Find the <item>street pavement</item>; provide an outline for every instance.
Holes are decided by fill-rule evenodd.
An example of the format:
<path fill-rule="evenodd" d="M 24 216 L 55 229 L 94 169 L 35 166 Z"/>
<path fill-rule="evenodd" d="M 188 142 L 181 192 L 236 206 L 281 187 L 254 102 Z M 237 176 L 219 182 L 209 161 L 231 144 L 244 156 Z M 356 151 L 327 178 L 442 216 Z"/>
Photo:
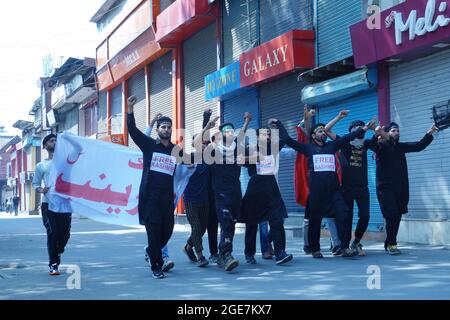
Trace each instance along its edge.
<path fill-rule="evenodd" d="M 73 219 L 71 237 L 62 258 L 61 276 L 51 277 L 47 273 L 46 233 L 39 216 L 31 217 L 21 215 L 14 217 L 10 214 L 0 213 L 0 300 L 36 299 L 40 300 L 67 299 L 141 299 L 162 300 L 166 299 L 185 300 L 298 300 L 321 299 L 328 300 L 369 299 L 450 299 L 450 250 L 437 246 L 399 244 L 403 254 L 399 256 L 389 256 L 384 252 L 382 242 L 364 242 L 367 256 L 351 258 L 333 257 L 329 251 L 329 239 L 322 239 L 324 259 L 314 259 L 302 253 L 303 242 L 300 238 L 287 237 L 287 251 L 295 256 L 290 265 L 276 266 L 274 260 L 263 260 L 258 252 L 256 265 L 246 265 L 244 258 L 244 237 L 242 233 L 236 234 L 233 254 L 242 264 L 229 274 L 213 264 L 203 269 L 188 261 L 182 250 L 189 233 L 189 227 L 177 224 L 169 244 L 170 255 L 176 266 L 163 280 L 153 280 L 148 264 L 144 262 L 145 230 L 105 224 L 78 218 Z M 205 253 L 209 253 L 206 236 L 204 240 Z"/>

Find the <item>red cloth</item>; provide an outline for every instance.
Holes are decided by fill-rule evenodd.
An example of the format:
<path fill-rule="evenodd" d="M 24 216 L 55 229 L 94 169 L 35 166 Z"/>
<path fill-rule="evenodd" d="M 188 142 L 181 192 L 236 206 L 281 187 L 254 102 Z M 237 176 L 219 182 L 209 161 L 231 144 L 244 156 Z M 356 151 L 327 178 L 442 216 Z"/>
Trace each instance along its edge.
<path fill-rule="evenodd" d="M 296 158 L 295 165 L 294 182 L 295 194 L 296 202 L 301 205 L 305 207 L 307 200 L 309 192 L 308 181 L 308 160 L 306 156 L 300 153 L 297 153 Z M 308 139 L 301 128 L 297 126 L 297 141 L 303 143 L 308 143 Z"/>
<path fill-rule="evenodd" d="M 306 207 L 306 203 L 308 198 L 309 193 L 308 178 L 308 158 L 304 155 L 300 153 L 297 153 L 295 164 L 294 183 L 296 203 Z M 342 169 L 339 162 L 340 154 L 339 151 L 335 153 L 336 165 L 336 172 L 338 176 L 339 182 L 342 185 Z M 301 143 L 309 143 L 308 139 L 301 127 L 297 127 L 297 141 Z"/>

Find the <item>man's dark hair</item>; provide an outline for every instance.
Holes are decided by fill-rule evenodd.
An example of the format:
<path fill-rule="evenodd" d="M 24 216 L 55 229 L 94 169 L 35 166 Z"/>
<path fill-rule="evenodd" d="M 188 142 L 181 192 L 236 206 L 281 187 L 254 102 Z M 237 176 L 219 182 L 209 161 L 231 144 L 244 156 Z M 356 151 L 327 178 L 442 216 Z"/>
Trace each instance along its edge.
<path fill-rule="evenodd" d="M 386 132 L 389 132 L 392 128 L 396 128 L 395 127 L 399 129 L 399 125 L 397 123 L 393 122 L 392 121 L 389 125 L 384 128 L 385 133 Z"/>
<path fill-rule="evenodd" d="M 231 123 L 225 123 L 219 126 L 219 129 L 222 133 L 222 129 L 227 126 L 231 126 L 233 129 L 234 130 L 235 128 L 233 124 Z"/>
<path fill-rule="evenodd" d="M 351 121 L 349 128 L 349 132 L 351 132 L 353 128 L 358 127 L 364 127 L 365 125 L 366 124 L 362 121 L 360 120 L 356 120 L 352 122 Z"/>
<path fill-rule="evenodd" d="M 56 138 L 58 137 L 54 134 L 50 134 L 48 135 L 45 137 L 44 137 L 42 145 L 44 148 L 46 144 L 50 139 L 54 138 Z"/>
<path fill-rule="evenodd" d="M 314 133 L 315 135 L 315 131 L 320 127 L 321 127 L 325 128 L 325 124 L 321 123 L 318 123 L 311 128 L 310 136 L 311 134 L 311 138 Z"/>
<path fill-rule="evenodd" d="M 171 124 L 172 126 L 172 122 L 171 118 L 164 116 L 160 118 L 157 121 L 157 128 L 159 128 L 161 124 L 167 122 Z"/>

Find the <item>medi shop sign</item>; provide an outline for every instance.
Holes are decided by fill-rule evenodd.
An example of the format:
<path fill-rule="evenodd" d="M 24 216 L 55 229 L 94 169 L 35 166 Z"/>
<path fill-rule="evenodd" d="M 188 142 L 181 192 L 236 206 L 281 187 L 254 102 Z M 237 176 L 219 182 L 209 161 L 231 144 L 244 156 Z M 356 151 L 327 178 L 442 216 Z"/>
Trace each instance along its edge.
<path fill-rule="evenodd" d="M 355 63 L 358 67 L 382 60 L 395 57 L 412 56 L 419 53 L 429 51 L 434 45 L 444 42 L 434 48 L 444 47 L 446 43 L 450 41 L 450 0 L 410 0 L 405 2 L 373 16 L 368 19 L 350 27 Z"/>

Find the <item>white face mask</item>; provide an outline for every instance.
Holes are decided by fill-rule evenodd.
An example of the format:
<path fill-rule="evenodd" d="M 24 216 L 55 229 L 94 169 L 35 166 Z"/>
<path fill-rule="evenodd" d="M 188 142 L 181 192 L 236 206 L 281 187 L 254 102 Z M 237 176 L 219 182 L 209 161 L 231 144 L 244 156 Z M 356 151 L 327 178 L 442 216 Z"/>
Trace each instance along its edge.
<path fill-rule="evenodd" d="M 364 139 L 355 139 L 351 141 L 350 144 L 356 148 L 361 149 L 363 147 L 364 143 Z"/>

